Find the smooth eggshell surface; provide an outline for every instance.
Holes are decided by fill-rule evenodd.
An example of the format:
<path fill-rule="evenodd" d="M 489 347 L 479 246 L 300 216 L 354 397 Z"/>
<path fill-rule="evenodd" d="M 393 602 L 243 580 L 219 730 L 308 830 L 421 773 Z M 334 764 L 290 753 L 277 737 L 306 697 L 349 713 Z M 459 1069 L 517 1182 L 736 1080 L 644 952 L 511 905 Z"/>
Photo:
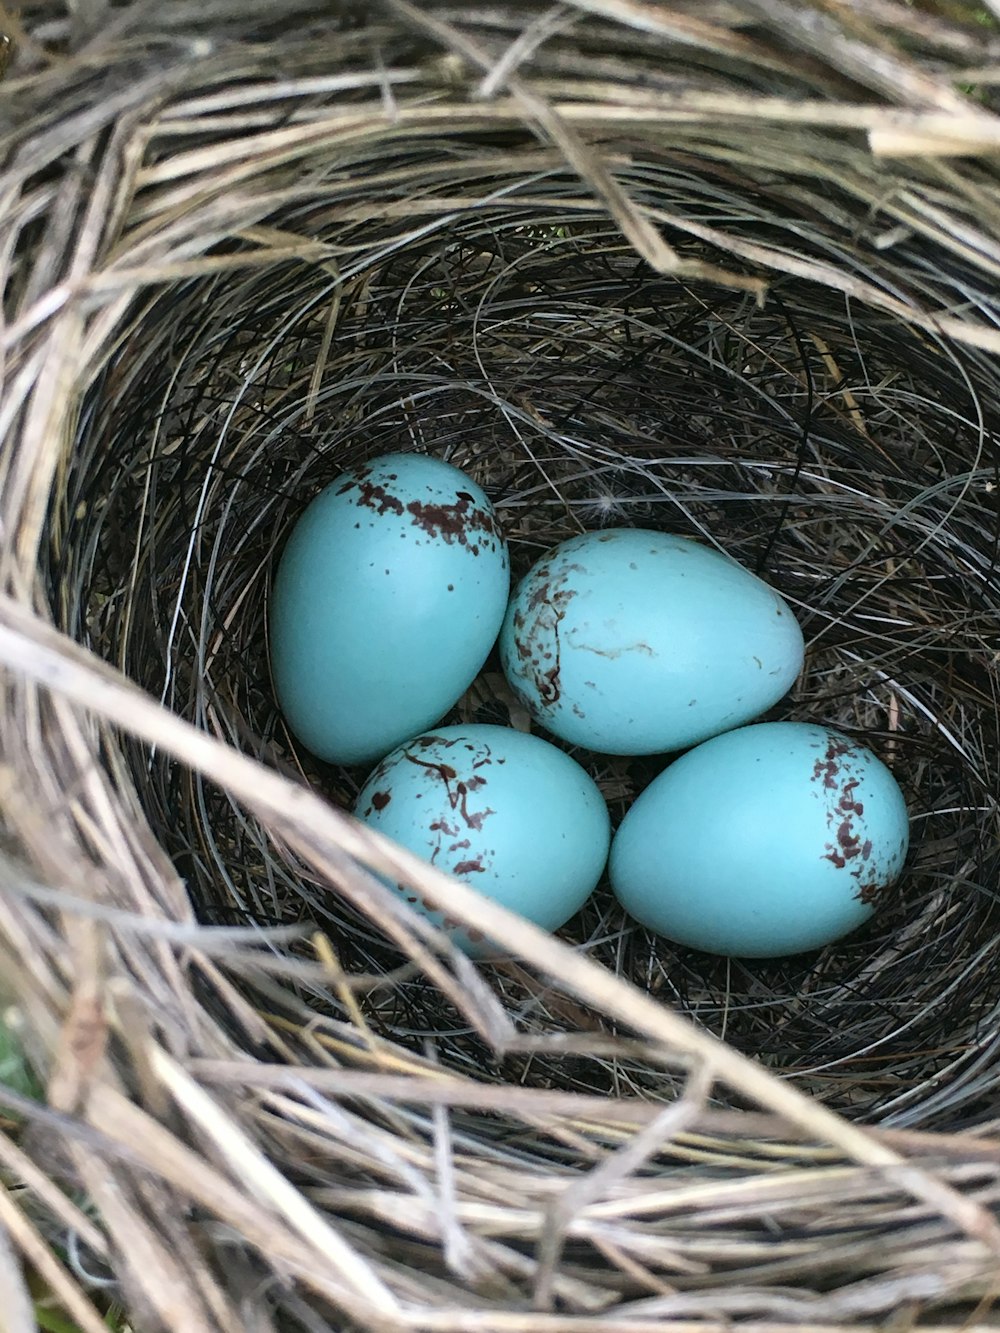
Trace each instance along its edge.
<path fill-rule="evenodd" d="M 680 944 L 717 954 L 741 957 L 774 957 L 820 948 L 860 926 L 873 914 L 880 892 L 899 876 L 908 848 L 908 819 L 904 798 L 891 772 L 873 753 L 836 732 L 809 724 L 782 722 L 751 725 L 711 739 L 681 757 L 655 779 L 630 808 L 614 839 L 609 866 L 612 885 L 620 902 L 640 923 Z"/>
<path fill-rule="evenodd" d="M 431 864 L 546 929 L 556 930 L 578 911 L 599 881 L 605 867 L 610 837 L 609 813 L 599 789 L 577 762 L 539 737 L 496 725 L 449 726 L 413 739 L 389 754 L 369 777 L 354 806 L 356 816 Z M 452 925 L 444 915 L 401 887 L 409 902 L 438 925 Z M 489 952 L 482 940 L 453 928 L 454 940 L 470 953 Z"/>
<path fill-rule="evenodd" d="M 318 758 L 344 764 L 369 763 L 442 717 L 472 682 L 493 647 L 504 613 L 509 590 L 509 559 L 488 498 L 465 474 L 443 461 L 420 455 L 387 455 L 343 474 L 313 500 L 296 524 L 283 553 L 271 593 L 269 623 L 272 673 L 277 699 L 292 731 Z"/>
<path fill-rule="evenodd" d="M 680 749 L 751 720 L 777 702 L 790 688 L 803 664 L 803 638 L 791 609 L 772 588 L 731 559 L 693 541 L 653 531 L 626 529 L 583 534 L 554 548 L 526 574 L 511 599 L 500 640 L 503 668 L 513 690 L 535 720 L 562 740 L 609 754 L 640 755 Z"/>

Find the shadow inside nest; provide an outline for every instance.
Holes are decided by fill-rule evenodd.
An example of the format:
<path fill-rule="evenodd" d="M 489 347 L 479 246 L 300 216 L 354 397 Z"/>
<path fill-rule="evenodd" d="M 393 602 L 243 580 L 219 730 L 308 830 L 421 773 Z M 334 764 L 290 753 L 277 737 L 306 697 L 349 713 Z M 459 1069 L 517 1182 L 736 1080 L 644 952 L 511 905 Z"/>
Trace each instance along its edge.
<path fill-rule="evenodd" d="M 767 716 L 828 723 L 864 740 L 897 774 L 912 813 L 912 850 L 906 874 L 866 929 L 815 955 L 749 964 L 681 951 L 628 921 L 604 886 L 561 934 L 583 951 L 850 1115 L 919 1124 L 967 1121 L 995 1079 L 991 1040 L 1000 1010 L 997 803 L 998 446 L 986 427 L 1000 407 L 1000 374 L 976 353 L 960 353 L 818 287 L 780 280 L 761 309 L 751 295 L 661 278 L 646 268 L 604 219 L 480 209 L 421 239 L 367 247 L 338 283 L 319 265 L 189 280 L 149 304 L 90 396 L 48 561 L 54 605 L 64 607 L 65 627 L 186 718 L 349 804 L 365 774 L 332 769 L 295 750 L 274 707 L 266 660 L 266 599 L 274 558 L 303 505 L 346 465 L 391 450 L 427 450 L 467 470 L 494 498 L 510 543 L 515 578 L 552 544 L 595 526 L 651 526 L 717 545 L 774 584 L 797 611 L 809 644 L 806 669 L 796 688 Z M 125 739 L 135 780 L 151 822 L 207 922 L 316 922 L 329 933 L 347 972 L 386 973 L 401 962 L 376 929 L 299 871 L 256 820 L 210 783 Z M 658 1096 L 669 1076 L 602 1038 L 588 1055 L 538 1046 L 499 1062 L 428 980 L 412 974 L 361 999 L 372 1028 L 403 1044 L 433 1042 L 444 1065 L 540 1086 Z M 526 1038 L 561 1032 L 615 1035 L 602 1015 L 582 1009 L 528 970 L 510 963 L 483 972 Z M 617 819 L 665 761 L 619 760 L 572 751 L 598 781 Z M 495 659 L 448 720 L 512 720 Z"/>

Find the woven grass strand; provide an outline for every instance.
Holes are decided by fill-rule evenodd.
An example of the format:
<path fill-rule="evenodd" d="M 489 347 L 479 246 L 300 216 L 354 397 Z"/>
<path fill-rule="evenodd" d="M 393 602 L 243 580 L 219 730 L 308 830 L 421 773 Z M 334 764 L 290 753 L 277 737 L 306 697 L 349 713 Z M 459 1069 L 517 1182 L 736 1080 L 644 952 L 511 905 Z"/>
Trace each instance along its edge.
<path fill-rule="evenodd" d="M 0 84 L 0 350 L 0 994 L 48 1100 L 4 1092 L 2 1300 L 26 1323 L 14 1254 L 47 1271 L 55 1300 L 88 1328 L 114 1297 L 134 1328 L 560 1330 L 876 1328 L 893 1312 L 944 1330 L 976 1326 L 996 1292 L 998 1035 L 997 611 L 1000 204 L 995 93 L 1000 31 L 989 15 L 946 3 L 637 5 L 625 0 L 495 6 L 282 4 L 73 5 L 40 0 L 6 23 L 12 55 Z M 486 906 L 339 819 L 359 780 L 297 752 L 269 697 L 265 595 L 274 556 L 305 500 L 348 463 L 393 448 L 429 450 L 466 468 L 495 496 L 519 571 L 551 542 L 603 524 L 657 525 L 720 545 L 779 586 L 800 614 L 810 647 L 804 679 L 777 713 L 829 722 L 865 738 L 899 773 L 915 816 L 913 866 L 868 930 L 815 958 L 750 966 L 689 956 L 629 924 L 603 890 L 556 943 L 526 929 L 509 964 L 476 969 L 371 877 L 387 868 L 453 898 L 456 917 L 486 924 Z M 618 815 L 652 775 L 649 766 L 583 757 Z M 522 723 L 492 665 L 455 717 Z"/>

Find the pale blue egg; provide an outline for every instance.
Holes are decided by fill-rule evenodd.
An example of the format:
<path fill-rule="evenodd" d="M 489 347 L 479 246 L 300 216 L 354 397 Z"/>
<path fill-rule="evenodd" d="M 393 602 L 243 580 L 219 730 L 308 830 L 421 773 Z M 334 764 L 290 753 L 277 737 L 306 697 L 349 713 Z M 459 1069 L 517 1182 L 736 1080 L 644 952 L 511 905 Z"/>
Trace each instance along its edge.
<path fill-rule="evenodd" d="M 344 473 L 314 499 L 297 522 L 282 555 L 271 595 L 269 623 L 272 676 L 277 699 L 292 731 L 318 758 L 343 764 L 368 763 L 441 718 L 467 689 L 493 648 L 509 595 L 509 556 L 487 496 L 465 473 L 440 460 L 420 455 L 387 455 Z"/>
<path fill-rule="evenodd" d="M 488 725 L 446 726 L 410 741 L 389 754 L 369 777 L 354 806 L 355 815 L 421 858 L 538 925 L 554 931 L 579 910 L 597 884 L 605 868 L 610 838 L 608 809 L 596 784 L 577 762 L 541 738 L 509 728 Z M 440 925 L 451 926 L 446 915 L 419 901 L 416 895 L 400 888 L 417 909 Z M 470 953 L 489 952 L 481 941 L 453 928 L 455 941 Z"/>
<path fill-rule="evenodd" d="M 772 588 L 730 558 L 693 541 L 653 531 L 624 529 L 589 533 L 562 543 L 541 559 L 522 580 L 511 599 L 500 640 L 503 667 L 512 689 L 537 723 L 565 741 L 609 754 L 641 755 L 681 749 L 756 718 L 785 695 L 803 664 L 803 634 L 790 608 Z"/>
<path fill-rule="evenodd" d="M 900 876 L 909 844 L 908 818 L 904 798 L 890 770 L 868 749 L 827 728 L 803 723 L 779 722 L 751 725 L 708 740 L 675 761 L 648 786 L 627 813 L 613 841 L 609 869 L 613 888 L 620 902 L 640 923 L 680 944 L 717 954 L 741 957 L 774 957 L 820 948 L 868 921 L 882 892 Z"/>

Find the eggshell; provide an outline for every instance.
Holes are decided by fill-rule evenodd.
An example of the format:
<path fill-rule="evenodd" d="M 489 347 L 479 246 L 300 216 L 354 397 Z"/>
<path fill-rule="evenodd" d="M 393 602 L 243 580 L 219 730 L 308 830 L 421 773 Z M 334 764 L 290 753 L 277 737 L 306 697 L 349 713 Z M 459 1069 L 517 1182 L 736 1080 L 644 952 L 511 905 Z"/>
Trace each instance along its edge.
<path fill-rule="evenodd" d="M 630 808 L 614 838 L 609 865 L 612 886 L 620 902 L 639 922 L 681 944 L 717 954 L 745 957 L 774 957 L 818 948 L 854 930 L 872 916 L 881 891 L 896 881 L 908 850 L 908 819 L 904 798 L 890 770 L 868 749 L 832 730 L 804 723 L 781 722 L 751 725 L 714 738 L 683 755 L 655 779 Z"/>
<path fill-rule="evenodd" d="M 556 930 L 578 911 L 599 881 L 605 867 L 610 837 L 608 809 L 595 783 L 577 762 L 543 739 L 505 727 L 472 725 L 446 727 L 413 739 L 389 754 L 369 777 L 354 806 L 356 816 L 443 871 L 548 930 Z M 401 888 L 411 904 L 439 925 L 453 924 L 415 894 Z M 470 953 L 489 951 L 482 940 L 452 926 L 455 941 Z"/>
<path fill-rule="evenodd" d="M 564 741 L 610 754 L 649 754 L 681 749 L 751 720 L 777 702 L 789 689 L 802 667 L 804 640 L 791 609 L 772 588 L 731 559 L 696 542 L 655 531 L 624 529 L 589 533 L 560 544 L 540 560 L 520 582 L 510 602 L 500 639 L 502 665 L 513 690 L 535 720 Z"/>
<path fill-rule="evenodd" d="M 442 717 L 473 681 L 495 642 L 509 594 L 509 558 L 488 497 L 463 472 L 440 460 L 420 455 L 387 455 L 343 474 L 315 498 L 298 521 L 283 552 L 270 599 L 270 653 L 275 694 L 292 731 L 318 758 L 343 764 L 369 763 Z"/>

